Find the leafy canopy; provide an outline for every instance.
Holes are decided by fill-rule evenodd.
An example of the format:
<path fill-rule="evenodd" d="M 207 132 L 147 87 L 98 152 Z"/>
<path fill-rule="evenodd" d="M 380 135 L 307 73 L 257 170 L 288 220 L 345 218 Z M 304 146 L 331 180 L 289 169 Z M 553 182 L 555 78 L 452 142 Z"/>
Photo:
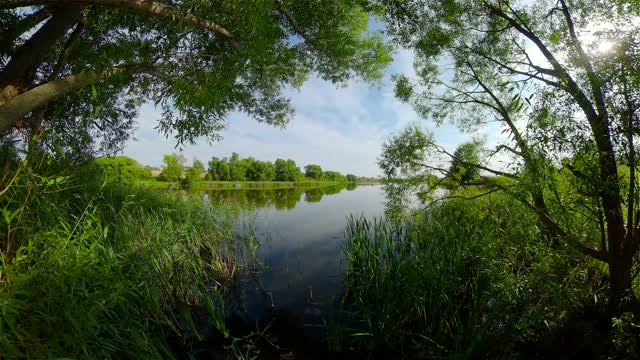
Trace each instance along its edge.
<path fill-rule="evenodd" d="M 35 134 L 47 130 L 39 139 L 44 143 L 56 142 L 69 151 L 88 153 L 95 151 L 112 152 L 120 148 L 131 135 L 139 107 L 144 102 L 151 102 L 159 106 L 158 129 L 162 134 L 175 136 L 178 144 L 192 143 L 201 136 L 216 141 L 225 126 L 225 118 L 231 111 L 243 111 L 259 121 L 283 127 L 291 117 L 293 110 L 286 94 L 288 88 L 297 88 L 312 74 L 335 83 L 342 83 L 355 77 L 370 81 L 380 80 L 384 68 L 391 60 L 389 47 L 384 44 L 380 33 L 367 32 L 368 14 L 358 1 L 344 0 L 328 3 L 317 0 L 289 1 L 240 0 L 234 1 L 187 0 L 183 1 L 138 1 L 90 0 L 84 1 L 10 0 L 0 5 L 0 135 Z"/>

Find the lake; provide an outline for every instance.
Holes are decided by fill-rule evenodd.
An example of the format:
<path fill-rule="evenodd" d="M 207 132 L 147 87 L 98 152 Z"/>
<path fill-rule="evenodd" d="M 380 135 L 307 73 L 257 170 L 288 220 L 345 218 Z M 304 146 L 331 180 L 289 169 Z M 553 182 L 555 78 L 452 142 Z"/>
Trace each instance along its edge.
<path fill-rule="evenodd" d="M 345 262 L 341 247 L 344 240 L 347 220 L 350 215 L 358 216 L 362 215 L 368 218 L 383 216 L 385 195 L 382 187 L 377 185 L 356 186 L 352 185 L 307 189 L 301 188 L 270 190 L 249 190 L 245 189 L 208 191 L 207 196 L 214 201 L 225 201 L 245 209 L 238 223 L 238 231 L 245 233 L 252 228 L 260 245 L 256 254 L 262 264 L 259 271 L 242 281 L 236 292 L 235 316 L 243 318 L 247 323 L 253 324 L 275 310 L 287 312 L 304 322 L 306 331 L 313 332 L 323 324 L 324 315 L 342 294 Z"/>

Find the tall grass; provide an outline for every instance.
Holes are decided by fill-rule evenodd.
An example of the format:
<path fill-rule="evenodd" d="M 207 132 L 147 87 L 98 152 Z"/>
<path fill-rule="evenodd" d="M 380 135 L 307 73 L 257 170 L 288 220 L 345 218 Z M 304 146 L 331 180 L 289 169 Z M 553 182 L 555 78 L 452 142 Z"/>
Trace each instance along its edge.
<path fill-rule="evenodd" d="M 6 189 L 0 199 L 3 216 L 0 243 L 2 254 L 0 266 L 0 358 L 41 358 L 58 357 L 95 358 L 172 358 L 193 340 L 200 338 L 199 330 L 204 323 L 213 323 L 222 335 L 228 335 L 224 322 L 224 308 L 220 299 L 227 283 L 234 275 L 236 267 L 233 222 L 235 211 L 222 205 L 209 204 L 196 196 L 167 193 L 131 186 L 98 184 L 91 181 L 90 174 L 76 173 L 66 177 L 47 177 L 20 166 L 21 171 Z"/>
<path fill-rule="evenodd" d="M 534 214 L 510 198 L 496 194 L 475 201 L 452 199 L 436 203 L 427 211 L 420 211 L 403 224 L 393 224 L 385 220 L 369 221 L 363 218 L 350 218 L 344 250 L 347 257 L 346 294 L 361 329 L 352 338 L 370 351 L 386 350 L 407 358 L 452 358 L 513 357 L 523 343 L 533 342 L 567 320 L 568 315 L 580 305 L 593 301 L 593 296 L 599 294 L 597 281 L 602 275 L 590 263 L 579 261 L 569 249 L 551 250 L 537 228 Z"/>

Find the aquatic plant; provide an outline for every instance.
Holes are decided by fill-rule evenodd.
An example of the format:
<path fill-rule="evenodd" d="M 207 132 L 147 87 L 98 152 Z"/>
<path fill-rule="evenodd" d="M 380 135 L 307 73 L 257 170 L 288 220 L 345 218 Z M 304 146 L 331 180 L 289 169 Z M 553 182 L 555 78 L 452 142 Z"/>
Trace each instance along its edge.
<path fill-rule="evenodd" d="M 129 185 L 102 184 L 85 172 L 77 171 L 58 176 L 49 175 L 45 169 L 36 170 L 25 160 L 15 161 L 16 174 L 10 182 L 3 182 L 0 208 L 3 214 L 0 239 L 2 254 L 0 266 L 0 354 L 1 358 L 68 356 L 84 358 L 171 358 L 175 352 L 188 352 L 190 342 L 201 338 L 202 325 L 210 322 L 223 337 L 229 335 L 225 327 L 223 304 L 218 300 L 234 274 L 235 234 L 232 226 L 236 211 L 223 204 L 213 204 L 193 195 L 163 192 Z"/>
<path fill-rule="evenodd" d="M 355 321 L 351 342 L 371 351 L 387 351 L 409 358 L 474 358 L 492 356 L 514 356 L 523 344 L 536 342 L 568 321 L 569 314 L 602 298 L 603 272 L 588 261 L 578 261 L 570 248 L 552 249 L 539 233 L 533 213 L 519 203 L 504 195 L 495 194 L 473 202 L 460 199 L 452 199 L 434 203 L 426 210 L 416 212 L 409 220 L 399 224 L 384 220 L 369 221 L 362 217 L 350 217 L 344 247 L 347 260 L 346 287 L 346 302 L 351 308 Z M 467 189 L 467 196 L 478 190 Z"/>

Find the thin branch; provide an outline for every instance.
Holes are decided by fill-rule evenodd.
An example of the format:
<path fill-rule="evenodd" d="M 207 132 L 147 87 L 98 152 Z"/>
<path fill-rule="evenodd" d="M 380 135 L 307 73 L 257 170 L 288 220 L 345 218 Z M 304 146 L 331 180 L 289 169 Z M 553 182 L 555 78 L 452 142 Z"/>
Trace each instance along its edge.
<path fill-rule="evenodd" d="M 586 71 L 586 74 L 593 91 L 597 107 L 600 115 L 604 116 L 607 111 L 604 96 L 601 87 L 601 82 L 594 70 L 588 55 L 586 53 L 579 40 L 575 30 L 575 26 L 570 12 L 565 0 L 558 0 L 562 7 L 562 11 L 565 17 L 570 36 L 583 66 Z"/>
<path fill-rule="evenodd" d="M 52 72 L 49 77 L 49 81 L 53 80 L 61 74 L 65 64 L 72 51 L 73 45 L 79 38 L 85 27 L 84 22 L 79 22 L 76 26 L 74 30 L 65 43 L 65 44 L 56 63 L 53 68 Z"/>
<path fill-rule="evenodd" d="M 518 146 L 524 154 L 527 154 L 529 151 L 527 143 L 524 140 L 522 136 L 516 127 L 510 116 L 509 112 L 504 105 L 492 91 L 484 83 L 479 76 L 470 62 L 467 62 L 467 65 L 470 69 L 472 71 L 473 77 L 477 82 L 487 93 L 492 99 L 498 108 L 499 108 L 504 120 L 507 124 L 515 138 L 516 142 Z"/>
<path fill-rule="evenodd" d="M 277 11 L 283 15 L 291 27 L 298 35 L 304 39 L 306 43 L 310 45 L 315 46 L 315 42 L 310 38 L 307 35 L 303 30 L 297 23 L 295 19 L 294 19 L 286 8 L 281 0 L 276 0 L 274 1 Z"/>
<path fill-rule="evenodd" d="M 522 75 L 527 77 L 530 79 L 535 79 L 543 82 L 548 85 L 565 90 L 568 90 L 562 84 L 545 78 L 538 74 L 545 74 L 550 76 L 559 77 L 555 71 L 531 64 L 520 62 L 519 63 L 529 66 L 537 71 L 534 73 L 518 70 L 492 57 L 487 55 L 482 52 L 465 45 L 468 49 L 472 51 L 476 54 L 489 61 L 508 71 L 512 74 Z"/>
<path fill-rule="evenodd" d="M 558 60 L 545 45 L 542 40 L 526 27 L 526 25 L 521 24 L 515 19 L 509 16 L 499 8 L 491 4 L 485 3 L 489 10 L 495 15 L 507 21 L 515 29 L 521 34 L 532 42 L 536 46 L 558 74 L 560 78 L 567 84 L 567 89 L 572 96 L 576 101 L 584 112 L 590 122 L 594 121 L 598 116 L 598 114 L 588 98 L 576 82 Z"/>

